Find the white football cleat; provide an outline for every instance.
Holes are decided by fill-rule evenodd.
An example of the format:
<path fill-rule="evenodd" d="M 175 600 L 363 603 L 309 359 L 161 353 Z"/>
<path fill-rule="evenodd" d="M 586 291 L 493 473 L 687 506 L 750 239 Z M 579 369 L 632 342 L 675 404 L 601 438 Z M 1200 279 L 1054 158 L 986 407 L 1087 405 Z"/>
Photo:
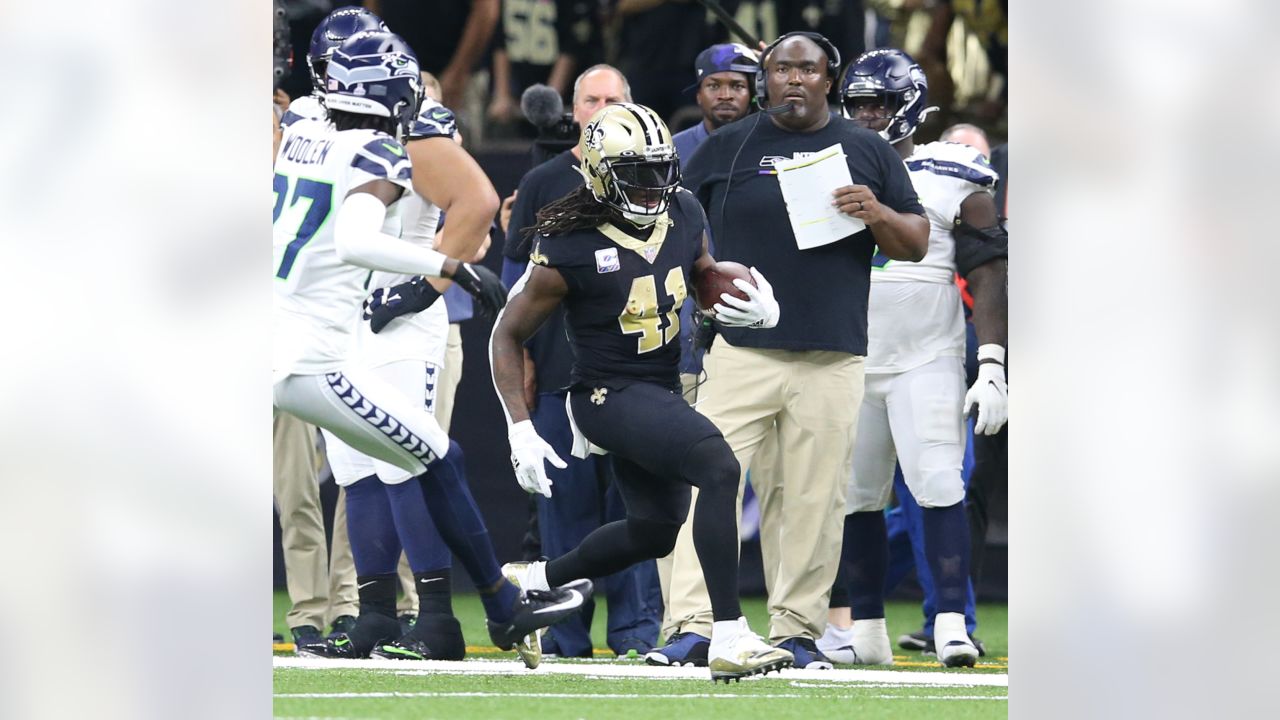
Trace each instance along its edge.
<path fill-rule="evenodd" d="M 935 648 L 940 662 L 947 667 L 974 667 L 979 655 L 978 650 L 968 635 L 963 613 L 938 613 L 935 618 L 934 632 Z"/>
<path fill-rule="evenodd" d="M 709 654 L 709 666 L 713 682 L 724 681 L 727 685 L 730 680 L 737 681 L 750 675 L 761 674 L 791 666 L 795 659 L 791 652 L 770 645 L 749 629 L 745 616 L 738 619 L 739 626 L 730 638 L 718 636 L 714 629 Z"/>
<path fill-rule="evenodd" d="M 833 662 L 844 664 L 865 665 L 893 665 L 893 657 L 884 618 L 863 620 L 855 620 L 851 628 L 842 631 L 829 623 L 823 636 L 817 642 L 818 648 Z"/>

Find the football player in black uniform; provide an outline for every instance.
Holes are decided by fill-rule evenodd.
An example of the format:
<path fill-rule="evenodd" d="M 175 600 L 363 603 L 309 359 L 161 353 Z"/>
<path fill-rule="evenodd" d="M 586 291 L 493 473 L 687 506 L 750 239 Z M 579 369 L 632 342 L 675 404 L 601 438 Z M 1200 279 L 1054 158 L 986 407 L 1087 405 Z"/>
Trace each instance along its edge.
<path fill-rule="evenodd" d="M 735 506 L 739 466 L 718 428 L 681 399 L 679 376 L 679 312 L 692 275 L 715 264 L 706 249 L 705 218 L 696 198 L 679 188 L 680 173 L 670 133 L 659 117 L 647 107 L 622 102 L 602 109 L 592 117 L 580 136 L 581 170 L 587 184 L 538 212 L 530 267 L 513 288 L 511 299 L 494 328 L 490 351 L 495 384 L 507 414 L 512 460 L 519 483 L 529 492 L 550 493 L 543 460 L 562 466 L 563 462 L 533 428 L 524 399 L 523 345 L 557 306 L 564 302 L 575 359 L 567 405 L 575 432 L 574 454 L 583 458 L 589 450 L 610 454 L 628 517 L 598 528 L 567 554 L 545 563 L 515 563 L 504 567 L 513 581 L 527 590 L 551 587 L 569 579 L 606 576 L 641 561 L 670 554 L 690 506 L 690 486 L 699 488 L 692 529 L 715 615 L 708 662 L 713 680 L 727 680 L 787 667 L 793 654 L 770 646 L 749 629 L 739 605 Z M 753 270 L 755 285 L 736 280 L 747 301 L 724 294 L 714 308 L 722 325 L 772 328 L 780 314 L 769 283 Z"/>

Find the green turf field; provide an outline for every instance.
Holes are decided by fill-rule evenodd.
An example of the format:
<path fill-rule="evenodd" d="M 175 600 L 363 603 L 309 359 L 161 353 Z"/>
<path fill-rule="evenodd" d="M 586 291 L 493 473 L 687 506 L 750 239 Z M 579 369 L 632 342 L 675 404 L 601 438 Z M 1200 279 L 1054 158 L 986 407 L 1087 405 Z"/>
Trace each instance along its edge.
<path fill-rule="evenodd" d="M 596 614 L 596 660 L 547 661 L 538 671 L 526 671 L 511 653 L 502 653 L 489 645 L 481 607 L 474 595 L 455 597 L 455 609 L 470 645 L 467 662 L 448 663 L 300 661 L 293 658 L 290 647 L 278 646 L 274 673 L 275 717 L 341 718 L 558 719 L 638 717 L 649 718 L 812 718 L 835 712 L 857 712 L 859 718 L 1002 718 L 1007 716 L 1007 608 L 1003 605 L 981 605 L 979 635 L 987 644 L 988 654 L 974 670 L 942 670 L 931 657 L 901 651 L 893 668 L 824 671 L 786 671 L 728 686 L 714 684 L 702 677 L 706 670 L 651 668 L 639 660 L 614 659 L 604 643 L 603 618 Z M 891 638 L 919 627 L 920 611 L 915 603 L 891 603 L 887 608 Z M 755 629 L 767 628 L 764 599 L 747 598 L 743 608 Z M 284 593 L 275 593 L 275 631 L 289 636 L 283 619 L 289 603 Z"/>

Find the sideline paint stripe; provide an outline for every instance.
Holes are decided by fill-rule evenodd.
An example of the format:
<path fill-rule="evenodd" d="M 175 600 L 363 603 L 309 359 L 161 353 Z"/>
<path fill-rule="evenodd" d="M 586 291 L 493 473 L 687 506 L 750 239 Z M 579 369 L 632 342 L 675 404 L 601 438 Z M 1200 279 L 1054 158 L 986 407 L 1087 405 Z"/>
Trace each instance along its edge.
<path fill-rule="evenodd" d="M 806 694 L 711 694 L 707 693 L 689 694 L 630 694 L 560 693 L 446 692 L 335 692 L 331 693 L 277 693 L 272 696 L 279 699 L 365 699 L 458 698 L 518 698 L 541 699 L 764 699 L 800 699 L 849 700 L 866 699 L 866 695 L 817 696 Z M 967 695 L 963 696 L 947 695 L 893 695 L 883 694 L 869 697 L 891 700 L 1007 700 L 1008 696 Z"/>
<path fill-rule="evenodd" d="M 339 660 L 299 657 L 273 657 L 273 667 L 310 670 L 355 669 L 391 671 L 402 674 L 546 675 L 593 676 L 612 678 L 646 678 L 709 680 L 709 672 L 706 668 L 653 666 L 633 664 L 577 663 L 546 663 L 534 670 L 528 670 L 519 662 L 510 660 L 428 661 L 365 659 L 359 660 Z M 906 685 L 949 687 L 1008 687 L 1008 674 L 970 673 L 962 671 L 913 672 L 865 669 L 808 670 L 785 669 L 781 674 L 745 679 L 749 682 L 775 679 L 859 683 L 873 682 Z"/>

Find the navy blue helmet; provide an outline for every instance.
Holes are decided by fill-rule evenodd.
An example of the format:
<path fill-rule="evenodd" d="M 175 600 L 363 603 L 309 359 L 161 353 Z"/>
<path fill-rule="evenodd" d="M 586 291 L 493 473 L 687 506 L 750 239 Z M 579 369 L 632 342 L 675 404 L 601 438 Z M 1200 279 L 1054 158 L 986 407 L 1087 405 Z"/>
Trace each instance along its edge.
<path fill-rule="evenodd" d="M 323 94 L 325 90 L 325 77 L 326 67 L 333 53 L 346 39 L 359 32 L 373 30 L 389 31 L 387 27 L 378 16 L 366 9 L 354 6 L 345 6 L 335 10 L 319 23 L 312 35 L 308 54 L 306 58 L 313 86 L 316 92 Z"/>
<path fill-rule="evenodd" d="M 846 68 L 840 84 L 840 104 L 842 116 L 855 120 L 855 107 L 860 99 L 875 99 L 883 103 L 890 124 L 878 133 L 892 144 L 911 136 L 928 115 L 939 108 L 928 106 L 926 76 L 921 67 L 905 52 L 895 49 L 878 49 L 864 53 Z"/>
<path fill-rule="evenodd" d="M 331 110 L 393 118 L 396 122 L 396 140 L 403 141 L 418 112 L 422 96 L 421 76 L 416 56 L 405 41 L 397 35 L 383 31 L 365 31 L 351 36 L 333 52 L 327 71 L 325 104 Z"/>

